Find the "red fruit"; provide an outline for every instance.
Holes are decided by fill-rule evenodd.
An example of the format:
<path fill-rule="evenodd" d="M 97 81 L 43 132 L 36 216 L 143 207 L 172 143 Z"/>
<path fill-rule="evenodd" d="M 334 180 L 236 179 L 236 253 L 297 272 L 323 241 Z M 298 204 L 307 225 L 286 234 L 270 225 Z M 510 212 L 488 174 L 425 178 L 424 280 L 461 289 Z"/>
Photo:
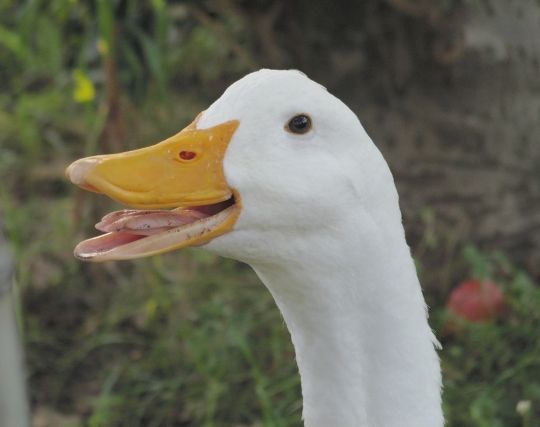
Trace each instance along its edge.
<path fill-rule="evenodd" d="M 504 311 L 504 296 L 498 285 L 492 282 L 483 280 L 468 280 L 461 283 L 456 287 L 451 292 L 447 302 L 447 309 L 457 316 L 473 322 L 479 322 L 494 319 Z"/>

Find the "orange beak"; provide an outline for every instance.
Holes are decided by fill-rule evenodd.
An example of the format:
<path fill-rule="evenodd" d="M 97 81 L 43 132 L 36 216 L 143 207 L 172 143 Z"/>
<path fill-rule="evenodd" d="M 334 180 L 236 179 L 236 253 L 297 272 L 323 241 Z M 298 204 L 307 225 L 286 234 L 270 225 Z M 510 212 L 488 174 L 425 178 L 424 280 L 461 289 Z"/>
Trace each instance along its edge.
<path fill-rule="evenodd" d="M 202 244 L 232 229 L 240 210 L 238 197 L 233 197 L 234 190 L 227 184 L 223 169 L 223 161 L 227 147 L 239 123 L 236 119 L 207 129 L 196 129 L 196 121 L 177 134 L 153 146 L 117 154 L 93 156 L 75 161 L 66 170 L 67 177 L 75 184 L 87 190 L 105 194 L 117 201 L 138 209 L 154 209 L 177 208 L 172 211 L 124 211 L 115 213 L 113 221 L 109 220 L 99 229 L 109 233 L 80 243 L 75 250 L 75 255 L 81 259 L 97 261 L 128 259 L 151 255 L 189 246 Z"/>

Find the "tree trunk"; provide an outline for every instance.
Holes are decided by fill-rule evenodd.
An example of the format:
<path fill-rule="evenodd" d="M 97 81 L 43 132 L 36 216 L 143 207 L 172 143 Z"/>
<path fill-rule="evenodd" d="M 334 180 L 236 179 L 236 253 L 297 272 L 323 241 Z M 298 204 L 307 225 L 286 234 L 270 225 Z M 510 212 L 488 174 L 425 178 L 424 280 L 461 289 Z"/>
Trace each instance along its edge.
<path fill-rule="evenodd" d="M 501 249 L 534 274 L 540 274 L 540 3 L 532 0 L 511 1 L 491 0 L 486 2 L 469 2 L 443 40 L 434 37 L 435 42 L 431 44 L 434 64 L 416 68 L 411 74 L 405 91 L 393 97 L 390 107 L 359 106 L 359 112 L 375 141 L 379 143 L 396 175 L 407 223 L 419 241 L 421 232 L 419 212 L 426 208 L 432 209 L 447 244 L 471 242 L 493 249 Z"/>

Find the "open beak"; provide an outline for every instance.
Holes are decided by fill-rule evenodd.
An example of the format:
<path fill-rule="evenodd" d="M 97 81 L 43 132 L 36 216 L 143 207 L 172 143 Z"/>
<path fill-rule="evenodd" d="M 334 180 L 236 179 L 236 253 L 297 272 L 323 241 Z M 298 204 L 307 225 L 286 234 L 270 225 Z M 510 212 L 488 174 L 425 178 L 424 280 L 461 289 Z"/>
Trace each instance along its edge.
<path fill-rule="evenodd" d="M 119 211 L 108 214 L 96 225 L 97 229 L 106 233 L 78 244 L 74 252 L 76 257 L 90 261 L 125 260 L 157 254 L 185 247 L 203 244 L 232 229 L 240 212 L 240 197 L 226 182 L 223 170 L 223 159 L 228 145 L 239 123 L 236 119 L 207 129 L 196 129 L 196 121 L 177 134 L 153 146 L 117 154 L 88 157 L 76 161 L 67 168 L 66 175 L 73 183 L 87 190 L 104 194 L 135 209 Z"/>

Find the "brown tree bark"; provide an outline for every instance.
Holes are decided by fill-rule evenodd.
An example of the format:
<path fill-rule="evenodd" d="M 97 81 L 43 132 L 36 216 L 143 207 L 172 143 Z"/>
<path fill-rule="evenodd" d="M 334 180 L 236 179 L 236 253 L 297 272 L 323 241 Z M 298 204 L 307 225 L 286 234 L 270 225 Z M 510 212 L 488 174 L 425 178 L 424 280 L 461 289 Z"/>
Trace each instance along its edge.
<path fill-rule="evenodd" d="M 395 172 L 407 223 L 418 241 L 421 228 L 418 214 L 425 208 L 433 209 L 439 226 L 438 231 L 451 246 L 471 242 L 493 249 L 501 249 L 534 274 L 540 276 L 540 3 L 530 0 L 511 2 L 503 0 L 491 0 L 487 2 L 469 2 L 453 20 L 441 36 L 434 35 L 431 43 L 433 62 L 412 72 L 403 93 L 393 93 L 391 106 L 358 105 L 358 111 Z"/>

